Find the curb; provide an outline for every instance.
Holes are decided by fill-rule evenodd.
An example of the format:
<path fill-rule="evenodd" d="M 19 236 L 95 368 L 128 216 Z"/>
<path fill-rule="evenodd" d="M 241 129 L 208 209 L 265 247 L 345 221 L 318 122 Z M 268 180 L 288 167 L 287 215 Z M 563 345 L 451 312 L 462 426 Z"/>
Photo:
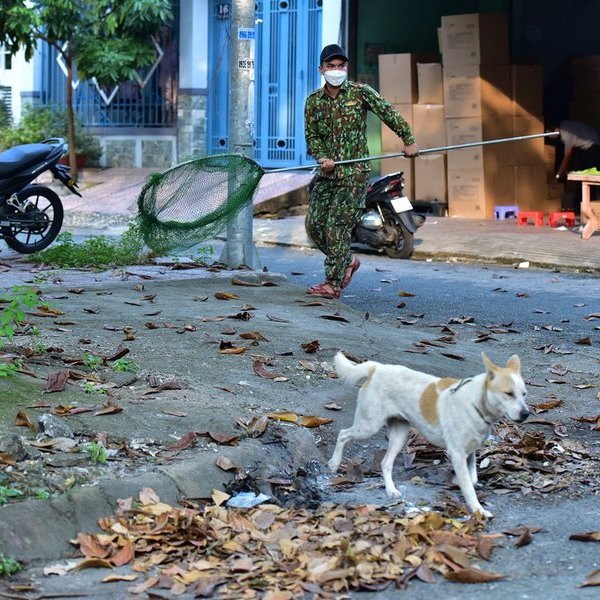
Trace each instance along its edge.
<path fill-rule="evenodd" d="M 314 460 L 323 463 L 323 459 L 310 432 L 297 427 L 283 429 L 286 435 L 277 453 L 274 445 L 266 445 L 254 438 L 241 439 L 239 446 L 218 446 L 214 451 L 208 450 L 191 459 L 186 459 L 141 475 L 98 481 L 97 485 L 74 489 L 49 500 L 32 500 L 6 505 L 0 509 L 0 546 L 2 553 L 22 562 L 33 563 L 72 557 L 77 554 L 76 548 L 68 541 L 76 538 L 78 533 L 98 530 L 98 519 L 115 513 L 118 499 L 132 497 L 136 499 L 142 488 L 151 487 L 164 503 L 176 505 L 181 498 L 210 498 L 214 488 L 221 489 L 235 476 L 230 472 L 225 472 L 214 466 L 217 456 L 227 456 L 244 474 L 259 468 L 259 474 L 271 476 L 295 470 Z"/>

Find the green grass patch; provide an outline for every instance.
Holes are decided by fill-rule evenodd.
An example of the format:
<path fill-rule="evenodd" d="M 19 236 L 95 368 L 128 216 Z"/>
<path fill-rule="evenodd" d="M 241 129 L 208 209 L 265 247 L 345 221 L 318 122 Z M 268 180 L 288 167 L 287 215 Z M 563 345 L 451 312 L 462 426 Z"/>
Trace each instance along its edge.
<path fill-rule="evenodd" d="M 147 262 L 147 254 L 137 226 L 131 225 L 119 238 L 113 239 L 101 235 L 91 236 L 82 243 L 75 243 L 71 232 L 64 232 L 59 235 L 54 245 L 49 248 L 31 256 L 30 260 L 37 263 L 54 265 L 58 267 L 73 268 L 123 266 Z"/>

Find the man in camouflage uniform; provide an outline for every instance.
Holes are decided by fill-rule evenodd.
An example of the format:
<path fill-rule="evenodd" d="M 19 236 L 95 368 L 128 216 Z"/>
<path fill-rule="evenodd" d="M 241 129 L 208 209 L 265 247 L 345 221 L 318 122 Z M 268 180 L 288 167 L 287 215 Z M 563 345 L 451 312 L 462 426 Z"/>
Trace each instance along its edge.
<path fill-rule="evenodd" d="M 368 185 L 368 173 L 371 169 L 370 162 L 360 162 L 347 165 L 335 165 L 336 161 L 368 157 L 366 132 L 367 110 L 372 111 L 402 139 L 406 156 L 415 156 L 419 153 L 410 127 L 400 114 L 370 86 L 346 81 L 348 59 L 340 46 L 334 44 L 324 47 L 321 53 L 319 71 L 326 80 L 325 86 L 309 95 L 305 105 L 305 133 L 308 150 L 321 167 L 311 186 L 306 224 L 307 233 L 315 244 L 325 255 L 325 282 L 308 288 L 308 294 L 329 298 L 339 298 L 341 290 L 349 284 L 360 263 L 350 252 L 351 234 L 362 213 Z"/>

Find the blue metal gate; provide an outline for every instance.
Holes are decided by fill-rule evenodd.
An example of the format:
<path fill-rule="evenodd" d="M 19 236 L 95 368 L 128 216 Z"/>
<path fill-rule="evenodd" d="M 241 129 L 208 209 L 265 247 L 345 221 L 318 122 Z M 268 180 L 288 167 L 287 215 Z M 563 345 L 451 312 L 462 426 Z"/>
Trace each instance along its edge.
<path fill-rule="evenodd" d="M 303 111 L 306 95 L 319 86 L 318 61 L 321 37 L 322 0 L 264 0 L 256 3 L 255 82 L 255 158 L 264 167 L 280 167 L 304 164 L 308 161 L 303 130 Z M 227 5 L 213 0 L 211 4 L 213 15 L 209 40 L 209 61 L 211 77 L 209 82 L 208 153 L 219 153 L 227 150 L 230 22 Z"/>
<path fill-rule="evenodd" d="M 229 82 L 230 38 L 230 20 L 231 4 L 211 0 L 210 10 L 211 16 L 209 23 L 208 90 L 207 131 L 207 153 L 211 154 L 227 152 L 228 146 Z"/>

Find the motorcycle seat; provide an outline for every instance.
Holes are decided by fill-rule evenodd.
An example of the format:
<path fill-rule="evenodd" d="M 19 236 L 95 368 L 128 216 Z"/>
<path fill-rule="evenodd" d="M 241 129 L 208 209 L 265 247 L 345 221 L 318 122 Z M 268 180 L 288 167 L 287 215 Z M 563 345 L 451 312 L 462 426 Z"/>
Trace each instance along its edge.
<path fill-rule="evenodd" d="M 14 147 L 0 153 L 0 178 L 6 178 L 32 166 L 41 161 L 51 154 L 56 149 L 52 146 L 47 144 L 36 143 L 32 144 L 26 144 Z"/>

